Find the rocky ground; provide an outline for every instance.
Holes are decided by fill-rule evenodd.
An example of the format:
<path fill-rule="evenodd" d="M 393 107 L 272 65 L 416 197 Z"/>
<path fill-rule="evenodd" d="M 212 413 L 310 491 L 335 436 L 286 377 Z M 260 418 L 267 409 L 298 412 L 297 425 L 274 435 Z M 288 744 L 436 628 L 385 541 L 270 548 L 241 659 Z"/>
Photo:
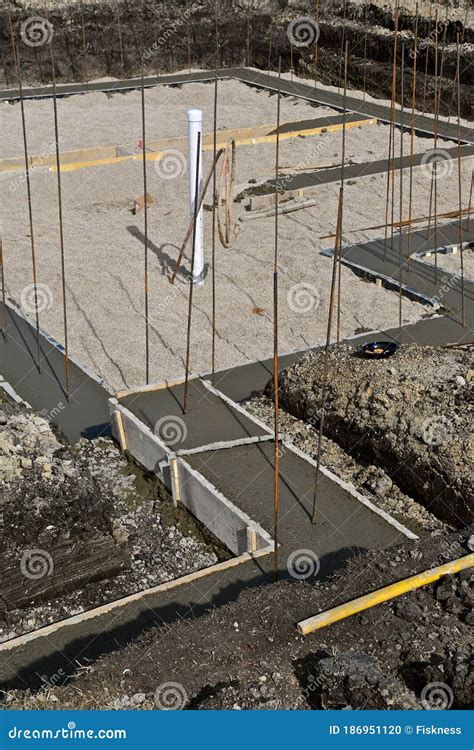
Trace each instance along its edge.
<path fill-rule="evenodd" d="M 461 261 L 459 253 L 446 253 L 437 252 L 437 262 L 438 268 L 456 274 L 461 275 Z M 474 279 L 474 247 L 473 243 L 469 243 L 473 246 L 466 248 L 463 252 L 463 261 L 464 279 Z M 425 256 L 421 258 L 422 262 L 428 263 L 432 266 L 434 266 L 435 262 L 434 254 L 430 256 Z"/>
<path fill-rule="evenodd" d="M 0 642 L 115 599 L 212 565 L 228 556 L 227 552 L 185 512 L 174 509 L 169 495 L 156 481 L 144 476 L 138 468 L 126 461 L 115 445 L 109 440 L 81 441 L 71 449 L 44 416 L 6 402 L 0 402 L 0 621 Z M 84 550 L 83 564 L 78 566 L 75 559 Z"/>
<path fill-rule="evenodd" d="M 414 545 L 407 544 L 387 552 L 374 551 L 352 559 L 328 581 L 278 583 L 242 593 L 238 600 L 194 620 L 183 620 L 169 628 L 153 628 L 119 651 L 103 657 L 62 687 L 57 682 L 58 676 L 45 677 L 41 691 L 8 691 L 0 699 L 8 708 L 174 709 L 327 709 L 468 708 L 472 697 L 472 675 L 473 573 L 470 569 L 304 637 L 297 634 L 296 621 L 347 600 L 350 579 L 350 596 L 356 596 L 430 567 L 467 554 L 474 546 L 469 530 L 449 535 L 438 531 Z"/>
<path fill-rule="evenodd" d="M 439 517 L 457 526 L 472 522 L 472 471 L 472 346 L 461 349 L 422 347 L 415 345 L 405 345 L 390 358 L 369 361 L 344 344 L 325 355 L 323 351 L 312 352 L 282 373 L 279 382 L 282 407 L 299 419 L 318 424 L 321 410 L 325 403 L 325 432 L 354 456 L 383 468 L 401 489 L 411 495 Z"/>

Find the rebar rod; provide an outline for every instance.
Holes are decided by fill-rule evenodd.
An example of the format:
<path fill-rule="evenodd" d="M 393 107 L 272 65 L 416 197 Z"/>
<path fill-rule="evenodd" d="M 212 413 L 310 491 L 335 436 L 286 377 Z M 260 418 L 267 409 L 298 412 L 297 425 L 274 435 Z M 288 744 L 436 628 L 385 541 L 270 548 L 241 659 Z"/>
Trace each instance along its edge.
<path fill-rule="evenodd" d="M 427 81 L 428 73 L 429 51 L 429 46 L 428 42 L 430 37 L 431 30 L 432 16 L 432 1 L 430 0 L 428 29 L 425 59 L 424 84 L 423 88 L 422 107 L 423 113 L 426 109 L 426 99 Z"/>
<path fill-rule="evenodd" d="M 317 84 L 317 77 L 319 57 L 319 50 L 318 46 L 319 36 L 319 31 L 320 9 L 320 0 L 315 0 L 315 18 L 316 24 L 318 31 L 316 36 L 314 52 L 314 83 L 315 89 Z"/>
<path fill-rule="evenodd" d="M 346 41 L 344 57 L 344 81 L 343 104 L 342 142 L 341 165 L 341 191 L 342 199 L 340 211 L 340 222 L 339 243 L 337 251 L 338 261 L 337 294 L 337 343 L 340 342 L 341 297 L 342 245 L 343 208 L 344 193 L 346 142 L 347 89 L 348 69 L 348 42 Z"/>
<path fill-rule="evenodd" d="M 347 9 L 347 0 L 343 0 L 343 11 L 342 32 L 340 54 L 339 70 L 338 81 L 338 95 L 341 86 L 342 80 L 343 62 L 344 58 L 345 42 L 346 21 Z"/>
<path fill-rule="evenodd" d="M 412 212 L 413 190 L 413 168 L 414 146 L 416 96 L 417 63 L 418 53 L 417 47 L 418 45 L 418 33 L 419 15 L 418 2 L 416 5 L 416 17 L 414 38 L 412 80 L 412 101 L 410 131 L 410 160 L 409 183 L 409 205 L 408 228 L 408 245 L 407 256 L 408 270 L 411 265 L 412 243 Z"/>
<path fill-rule="evenodd" d="M 188 302 L 187 334 L 186 343 L 185 376 L 183 407 L 183 413 L 187 413 L 188 399 L 189 371 L 190 359 L 191 332 L 193 300 L 194 278 L 196 239 L 199 193 L 200 187 L 199 180 L 201 156 L 201 131 L 197 132 L 197 144 L 195 182 L 194 208 L 193 215 L 193 231 L 192 244 L 191 267 L 190 288 Z"/>
<path fill-rule="evenodd" d="M 6 291 L 5 280 L 4 265 L 3 246 L 3 242 L 0 237 L 0 265 L 1 287 L 2 298 L 3 308 L 3 326 L 2 330 L 3 336 L 5 341 L 8 341 L 8 312 L 6 302 Z"/>
<path fill-rule="evenodd" d="M 458 157 L 457 161 L 458 169 L 458 189 L 459 211 L 459 238 L 460 258 L 461 280 L 461 317 L 462 325 L 466 326 L 465 315 L 465 296 L 463 242 L 462 211 L 462 180 L 461 157 L 461 113 L 460 90 L 460 41 L 458 32 L 457 37 L 457 103 L 457 128 L 458 150 Z"/>
<path fill-rule="evenodd" d="M 55 143 L 57 183 L 59 224 L 61 268 L 62 299 L 63 303 L 64 348 L 65 352 L 65 376 L 66 398 L 69 402 L 70 395 L 69 362 L 68 331 L 66 277 L 64 235 L 62 201 L 61 171 L 58 118 L 55 66 L 53 43 L 50 43 L 52 74 L 53 100 Z"/>
<path fill-rule="evenodd" d="M 32 199 L 30 172 L 30 165 L 28 145 L 25 109 L 20 65 L 19 52 L 16 43 L 11 14 L 8 14 L 13 59 L 17 77 L 20 100 L 20 106 L 24 155 L 28 210 L 30 237 L 31 258 L 34 295 L 34 301 L 36 332 L 36 367 L 40 371 L 40 325 L 39 314 L 37 272 L 35 237 L 33 218 Z"/>
<path fill-rule="evenodd" d="M 438 36 L 437 9 L 435 12 L 435 26 L 436 30 L 435 45 L 435 86 L 434 119 L 434 156 L 433 169 L 431 175 L 429 206 L 429 218 L 428 232 L 431 227 L 431 219 L 433 196 L 433 182 L 437 173 L 435 168 L 437 157 L 436 152 L 438 141 L 438 81 Z M 435 265 L 437 263 L 435 255 Z"/>
<path fill-rule="evenodd" d="M 279 186 L 278 182 L 279 172 L 280 144 L 281 89 L 281 56 L 278 67 L 278 85 L 275 154 L 275 206 L 273 284 L 273 378 L 274 400 L 274 462 L 273 485 L 274 527 L 274 576 L 277 581 L 279 577 L 279 552 L 278 548 L 279 542 L 279 396 L 278 373 L 279 366 L 278 335 L 278 238 L 279 198 Z"/>
<path fill-rule="evenodd" d="M 120 10 L 119 3 L 117 3 L 117 11 L 118 11 L 117 15 L 118 29 L 119 43 L 119 47 L 121 67 L 121 75 L 122 81 L 125 77 L 124 72 L 124 58 L 123 49 L 122 30 Z"/>
<path fill-rule="evenodd" d="M 389 206 L 390 188 L 392 176 L 392 171 L 390 167 L 392 161 L 393 143 L 395 135 L 394 131 L 396 80 L 396 61 L 397 53 L 399 8 L 397 0 L 395 11 L 393 52 L 392 67 L 392 78 L 391 97 L 390 118 L 389 135 L 387 181 L 386 193 L 385 216 L 384 251 L 384 260 L 386 260 L 386 252 L 388 233 L 388 222 Z"/>
<path fill-rule="evenodd" d="M 399 219 L 401 223 L 403 219 L 403 175 L 404 137 L 404 131 L 403 124 L 401 124 L 400 131 L 400 164 L 399 173 L 400 177 L 399 194 Z M 402 301 L 403 297 L 402 293 L 403 271 L 403 243 L 402 241 L 403 235 L 400 227 L 399 234 L 399 328 L 402 324 Z M 401 54 L 401 79 L 400 88 L 401 110 L 401 123 L 403 123 L 404 111 L 404 72 L 405 50 L 405 43 L 402 41 Z"/>
<path fill-rule="evenodd" d="M 317 457 L 315 471 L 311 520 L 313 526 L 317 521 L 317 509 L 318 487 L 319 477 L 321 464 L 322 446 L 322 440 L 324 429 L 325 414 L 327 394 L 328 352 L 331 336 L 337 272 L 337 257 L 340 240 L 343 197 L 342 185 L 339 191 L 339 198 L 336 225 L 336 231 L 334 247 L 332 272 L 326 338 L 325 346 L 323 352 L 322 390 L 323 396 L 319 423 Z"/>
<path fill-rule="evenodd" d="M 145 319 L 145 374 L 146 384 L 149 384 L 149 372 L 150 368 L 149 363 L 150 356 L 149 345 L 149 296 L 148 273 L 148 211 L 147 188 L 146 140 L 146 123 L 145 100 L 144 73 L 142 65 L 141 72 L 141 109 L 142 131 L 142 164 L 143 180 L 144 202 L 144 297 Z"/>
<path fill-rule="evenodd" d="M 366 99 L 366 89 L 367 67 L 367 52 L 368 30 L 368 0 L 365 0 L 365 21 L 364 28 L 365 26 L 364 37 L 364 57 L 363 80 L 363 101 L 367 100 Z"/>
<path fill-rule="evenodd" d="M 214 384 L 216 359 L 216 270 L 215 266 L 216 260 L 216 191 L 217 184 L 216 170 L 213 169 L 212 208 L 212 244 L 211 248 L 212 278 L 212 335 L 211 358 L 211 365 L 212 381 Z M 217 49 L 216 48 L 216 65 L 215 70 L 214 93 L 213 128 L 213 162 L 215 165 L 217 152 L 217 117 L 218 95 L 217 55 Z M 218 42 L 216 38 L 217 46 Z"/>

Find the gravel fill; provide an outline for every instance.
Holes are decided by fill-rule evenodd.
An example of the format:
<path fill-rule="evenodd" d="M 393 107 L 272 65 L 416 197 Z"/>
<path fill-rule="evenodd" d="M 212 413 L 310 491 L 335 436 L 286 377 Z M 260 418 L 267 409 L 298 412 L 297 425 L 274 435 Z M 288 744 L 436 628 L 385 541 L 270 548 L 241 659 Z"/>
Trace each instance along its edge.
<path fill-rule="evenodd" d="M 95 441 L 82 440 L 71 449 L 44 416 L 16 406 L 0 403 L 0 549 L 2 568 L 21 566 L 29 550 L 39 551 L 42 560 L 50 560 L 53 567 L 58 550 L 70 544 L 80 545 L 97 536 L 115 544 L 114 550 L 129 552 L 130 562 L 126 569 L 111 578 L 85 581 L 80 587 L 50 599 L 35 601 L 27 607 L 13 610 L 0 606 L 0 642 L 102 604 L 212 565 L 230 556 L 187 512 L 175 509 L 167 492 L 158 481 L 145 476 L 136 466 L 127 462 L 112 441 L 102 439 Z M 8 584 L 0 568 L 0 589 Z"/>

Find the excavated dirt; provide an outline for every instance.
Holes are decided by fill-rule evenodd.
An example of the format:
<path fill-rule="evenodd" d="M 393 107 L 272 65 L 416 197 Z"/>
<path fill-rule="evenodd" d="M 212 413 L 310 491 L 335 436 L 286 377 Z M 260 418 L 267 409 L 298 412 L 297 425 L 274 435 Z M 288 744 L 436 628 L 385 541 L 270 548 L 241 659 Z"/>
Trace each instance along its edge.
<path fill-rule="evenodd" d="M 156 480 L 146 476 L 132 464 L 128 463 L 110 440 L 90 441 L 82 440 L 71 449 L 44 416 L 10 404 L 0 403 L 0 612 L 0 642 L 66 617 L 211 565 L 230 556 L 217 541 L 184 511 L 175 509 L 167 492 Z M 89 550 L 82 564 L 69 581 L 76 556 L 84 549 Z M 15 607 L 18 591 L 10 589 L 11 579 L 18 579 L 21 607 Z M 94 555 L 99 544 L 105 551 L 96 571 Z"/>
<path fill-rule="evenodd" d="M 3 695 L 3 704 L 10 708 L 92 708 L 137 709 L 176 708 L 213 709 L 404 708 L 469 708 L 472 695 L 472 674 L 473 574 L 469 570 L 335 624 L 305 638 L 297 634 L 296 621 L 388 583 L 466 554 L 474 543 L 467 530 L 456 534 L 433 533 L 414 547 L 412 543 L 386 551 L 373 551 L 353 559 L 325 583 L 285 582 L 245 591 L 237 601 L 190 621 L 181 621 L 171 628 L 153 628 L 126 647 L 87 667 L 70 684 L 60 687 L 61 675 L 44 675 L 44 687 L 38 693 L 11 691 Z M 441 692 L 432 683 L 442 683 Z"/>
<path fill-rule="evenodd" d="M 387 471 L 369 461 L 358 460 L 331 438 L 323 435 L 321 455 L 322 464 L 342 479 L 348 482 L 377 506 L 419 535 L 435 530 L 447 530 L 446 525 L 431 512 L 400 490 Z M 280 429 L 283 441 L 291 443 L 316 460 L 319 440 L 319 431 L 316 418 L 305 423 L 280 408 Z M 274 408 L 273 401 L 262 393 L 245 402 L 245 409 L 272 427 L 274 416 Z"/>
<path fill-rule="evenodd" d="M 472 350 L 432 348 L 413 345 L 404 346 L 391 358 L 376 361 L 363 358 L 350 347 L 344 345 L 329 351 L 326 361 L 323 351 L 311 353 L 281 374 L 279 378 L 281 405 L 297 418 L 319 424 L 319 415 L 326 396 L 325 432 L 350 453 L 385 469 L 393 482 L 440 518 L 458 527 L 472 521 L 473 480 L 472 475 Z"/>

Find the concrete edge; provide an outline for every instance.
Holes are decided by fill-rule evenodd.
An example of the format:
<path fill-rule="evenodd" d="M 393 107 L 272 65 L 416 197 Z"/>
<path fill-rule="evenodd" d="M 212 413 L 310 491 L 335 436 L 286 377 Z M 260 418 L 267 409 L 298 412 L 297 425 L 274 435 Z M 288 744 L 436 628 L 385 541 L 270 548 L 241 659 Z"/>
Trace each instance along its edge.
<path fill-rule="evenodd" d="M 30 409 L 32 408 L 29 403 L 22 399 L 10 383 L 10 382 L 5 379 L 0 372 L 0 388 L 16 403 Z"/>
<path fill-rule="evenodd" d="M 6 655 L 41 638 L 53 638 L 60 630 L 71 629 L 71 640 L 74 640 L 74 628 L 81 625 L 85 622 L 108 615 L 129 605 L 152 596 L 172 590 L 212 574 L 236 567 L 253 559 L 258 559 L 274 552 L 273 544 L 251 553 L 247 552 L 228 560 L 153 587 L 121 598 L 71 617 L 61 620 L 0 644 L 0 660 Z"/>
<path fill-rule="evenodd" d="M 257 436 L 226 441 L 220 441 L 190 449 L 184 449 L 176 452 L 176 457 L 184 457 L 210 451 L 214 451 L 236 447 L 273 440 L 273 433 L 262 436 Z"/>
<path fill-rule="evenodd" d="M 203 385 L 212 393 L 244 416 L 248 418 L 266 432 L 270 436 L 274 437 L 274 433 L 266 424 L 250 413 L 242 406 L 214 387 L 208 380 L 201 378 Z"/>
<path fill-rule="evenodd" d="M 412 540 L 418 540 L 419 537 L 385 511 L 379 508 L 367 498 L 363 495 L 350 483 L 343 480 L 326 467 L 321 464 L 320 470 L 325 476 L 343 489 L 355 499 L 370 510 L 383 518 L 388 523 L 393 526 L 405 536 Z M 317 462 L 308 455 L 295 446 L 288 442 L 282 441 L 283 446 L 297 455 L 316 468 Z"/>
<path fill-rule="evenodd" d="M 93 380 L 108 391 L 104 379 L 100 377 L 91 369 L 86 365 L 85 365 L 73 354 L 69 354 L 69 360 L 89 378 Z M 36 331 L 36 325 L 30 317 L 19 307 L 11 303 L 7 298 L 5 302 L 7 308 L 23 319 L 35 333 Z M 65 351 L 64 346 L 48 333 L 40 326 L 39 329 L 40 336 L 44 338 L 46 341 L 63 354 Z"/>
<path fill-rule="evenodd" d="M 183 505 L 221 541 L 234 554 L 240 555 L 251 550 L 246 549 L 248 545 L 248 529 L 253 529 L 260 541 L 260 548 L 266 548 L 272 546 L 274 542 L 270 534 L 248 515 L 226 497 L 196 469 L 191 466 L 183 457 L 176 457 L 176 464 L 178 471 L 178 482 L 179 504 Z M 216 521 L 225 511 L 231 523 L 230 533 L 226 534 L 217 529 Z M 209 521 L 209 512 L 214 513 L 213 509 L 204 505 L 206 498 L 210 498 L 220 510 Z M 182 490 L 193 482 L 192 493 L 192 498 L 186 496 Z M 203 491 L 198 498 L 198 488 Z M 245 548 L 240 550 L 242 543 Z"/>
<path fill-rule="evenodd" d="M 436 267 L 432 262 L 425 260 L 425 257 L 433 257 L 437 252 L 441 255 L 442 254 L 435 250 L 427 251 L 421 253 L 413 253 L 410 258 L 415 262 L 434 271 Z M 447 276 L 455 279 L 461 281 L 463 277 L 460 273 L 449 271 L 439 266 L 437 268 L 438 273 L 442 275 L 441 280 Z M 474 285 L 474 278 L 464 276 L 464 283 Z M 446 255 L 455 255 L 455 253 L 446 253 Z M 460 252 L 458 256 L 460 259 Z"/>

